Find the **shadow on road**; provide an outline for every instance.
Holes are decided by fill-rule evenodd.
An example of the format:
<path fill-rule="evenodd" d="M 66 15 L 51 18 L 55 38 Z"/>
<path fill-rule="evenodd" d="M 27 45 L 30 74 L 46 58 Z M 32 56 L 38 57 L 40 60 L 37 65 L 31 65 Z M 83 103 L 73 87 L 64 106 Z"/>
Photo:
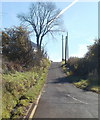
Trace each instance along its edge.
<path fill-rule="evenodd" d="M 82 79 L 83 78 L 79 76 L 75 76 L 71 75 L 72 76 L 63 77 L 55 79 L 54 80 L 53 82 L 47 82 L 50 84 L 61 84 L 70 83 L 79 82 L 81 78 Z M 84 92 L 88 92 L 88 90 L 89 92 L 88 87 L 87 87 L 83 89 Z"/>
<path fill-rule="evenodd" d="M 55 79 L 54 80 L 53 82 L 48 82 L 51 83 L 60 84 L 69 83 L 78 82 L 80 79 L 80 77 L 72 76 L 66 76 L 68 77 L 63 77 Z"/>

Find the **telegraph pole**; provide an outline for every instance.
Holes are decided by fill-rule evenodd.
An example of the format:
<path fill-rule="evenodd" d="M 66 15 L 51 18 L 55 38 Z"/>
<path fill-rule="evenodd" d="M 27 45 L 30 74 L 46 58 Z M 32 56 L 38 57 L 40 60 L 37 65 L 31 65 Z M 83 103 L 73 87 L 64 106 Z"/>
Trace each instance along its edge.
<path fill-rule="evenodd" d="M 66 54 L 67 42 L 67 35 L 65 38 L 65 65 L 66 63 Z"/>
<path fill-rule="evenodd" d="M 62 62 L 64 59 L 64 50 L 63 45 L 64 47 L 63 40 L 63 34 L 62 36 Z"/>
<path fill-rule="evenodd" d="M 67 63 L 68 57 L 68 33 L 67 31 L 67 35 L 65 39 L 65 65 Z"/>

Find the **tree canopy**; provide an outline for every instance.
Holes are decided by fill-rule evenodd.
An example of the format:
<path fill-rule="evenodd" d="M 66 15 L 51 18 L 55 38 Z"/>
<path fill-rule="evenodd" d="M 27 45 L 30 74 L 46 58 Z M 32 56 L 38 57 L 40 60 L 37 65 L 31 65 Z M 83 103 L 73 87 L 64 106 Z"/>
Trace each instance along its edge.
<path fill-rule="evenodd" d="M 19 14 L 18 17 L 23 23 L 26 23 L 32 27 L 32 29 L 36 36 L 36 40 L 38 49 L 42 50 L 41 49 L 42 43 L 44 36 L 48 34 L 49 32 L 52 36 L 53 34 L 53 33 L 61 31 L 60 27 L 61 19 L 59 18 L 55 19 L 58 14 L 59 14 L 60 10 L 56 8 L 55 4 L 50 2 L 36 2 L 32 4 L 29 10 L 29 13 L 27 14 Z"/>

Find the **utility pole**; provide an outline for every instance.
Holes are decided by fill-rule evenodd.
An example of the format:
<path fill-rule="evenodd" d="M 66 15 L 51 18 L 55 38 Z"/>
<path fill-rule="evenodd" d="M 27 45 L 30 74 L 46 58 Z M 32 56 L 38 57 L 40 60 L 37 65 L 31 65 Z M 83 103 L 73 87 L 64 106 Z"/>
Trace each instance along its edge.
<path fill-rule="evenodd" d="M 68 33 L 67 31 L 67 35 L 65 39 L 65 65 L 67 63 L 68 57 Z"/>
<path fill-rule="evenodd" d="M 63 40 L 63 34 L 62 36 L 62 62 L 64 59 L 64 50 L 63 45 L 64 47 Z"/>

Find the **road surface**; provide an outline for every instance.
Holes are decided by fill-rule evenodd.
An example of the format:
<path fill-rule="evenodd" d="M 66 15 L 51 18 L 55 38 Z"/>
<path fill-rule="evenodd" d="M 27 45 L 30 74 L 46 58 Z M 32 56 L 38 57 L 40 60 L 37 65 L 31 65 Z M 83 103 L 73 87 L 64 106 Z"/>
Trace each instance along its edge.
<path fill-rule="evenodd" d="M 67 82 L 65 74 L 62 71 L 60 65 L 60 63 L 54 62 L 53 62 L 49 70 L 46 83 L 42 93 L 42 95 L 39 102 L 38 106 L 34 115 L 33 118 L 98 118 L 98 94 L 94 93 L 95 92 L 84 91 L 80 89 L 75 87 L 73 84 Z"/>

